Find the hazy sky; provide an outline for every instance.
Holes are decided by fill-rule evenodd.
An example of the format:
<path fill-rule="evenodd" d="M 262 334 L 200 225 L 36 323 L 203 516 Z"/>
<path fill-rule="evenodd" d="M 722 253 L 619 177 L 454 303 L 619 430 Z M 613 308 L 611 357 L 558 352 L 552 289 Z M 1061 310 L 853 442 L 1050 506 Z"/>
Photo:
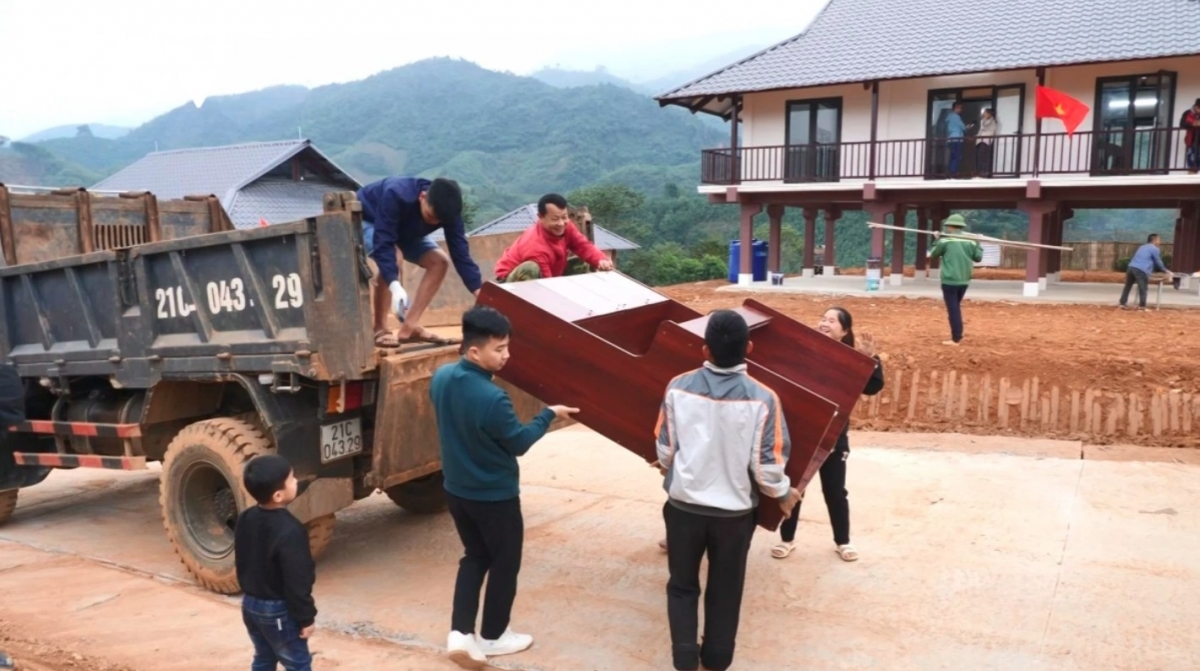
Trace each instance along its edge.
<path fill-rule="evenodd" d="M 532 0 L 445 0 L 435 2 L 341 0 L 323 3 L 268 0 L 135 1 L 127 0 L 0 0 L 0 135 L 18 138 L 51 126 L 90 122 L 134 126 L 189 100 L 202 101 L 206 96 L 245 92 L 277 84 L 319 85 L 360 79 L 380 71 L 432 56 L 451 56 L 471 60 L 487 68 L 527 74 L 545 65 L 587 70 L 603 64 L 615 74 L 641 80 L 665 75 L 750 44 L 765 46 L 801 31 L 826 0 L 609 0 L 591 3 Z"/>

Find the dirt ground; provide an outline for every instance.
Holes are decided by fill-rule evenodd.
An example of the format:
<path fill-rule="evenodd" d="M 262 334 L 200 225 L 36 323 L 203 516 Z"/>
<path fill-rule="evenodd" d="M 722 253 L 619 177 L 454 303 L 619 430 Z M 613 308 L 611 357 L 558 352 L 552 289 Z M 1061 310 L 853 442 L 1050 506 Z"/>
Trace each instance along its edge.
<path fill-rule="evenodd" d="M 784 562 L 770 557 L 777 535 L 759 529 L 751 547 L 735 667 L 736 671 L 799 671 L 969 669 L 983 671 L 1194 670 L 1200 642 L 1189 633 L 1200 619 L 1200 466 L 1173 462 L 1096 459 L 1076 442 L 853 432 L 848 482 L 859 562 L 843 563 L 834 552 L 827 513 L 816 490 L 802 508 L 797 550 Z M 210 594 L 195 586 L 165 540 L 157 507 L 158 473 L 81 470 L 55 472 L 46 482 L 24 491 L 14 517 L 0 532 L 0 642 L 34 671 L 223 671 L 248 668 L 251 648 L 240 621 L 237 599 Z M 551 433 L 522 459 L 522 508 L 526 523 L 525 550 L 513 626 L 536 637 L 531 650 L 495 661 L 505 671 L 653 671 L 671 668 L 665 600 L 666 561 L 656 544 L 662 533 L 663 480 L 644 462 L 581 426 Z M 317 565 L 317 631 L 313 640 L 316 671 L 454 671 L 443 652 L 460 544 L 449 515 L 411 515 L 377 494 L 339 513 L 332 543 Z"/>
<path fill-rule="evenodd" d="M 701 312 L 740 305 L 751 296 L 807 324 L 814 326 L 825 309 L 838 304 L 852 312 L 856 334 L 871 333 L 879 344 L 887 373 L 944 370 L 1022 381 L 1038 377 L 1044 387 L 1053 384 L 1065 390 L 1092 390 L 1096 395 L 1141 394 L 1150 397 L 1176 391 L 1178 395 L 1200 393 L 1200 311 L 1177 310 L 1145 311 L 1120 311 L 1111 306 L 981 302 L 964 301 L 965 340 L 959 348 L 942 345 L 950 337 L 944 306 L 938 300 L 906 298 L 874 298 L 789 294 L 756 294 L 714 291 L 726 283 L 715 281 L 667 288 L 663 292 Z M 975 429 L 961 421 L 924 418 L 914 427 L 902 413 L 894 417 L 880 416 L 859 427 L 880 430 L 909 430 L 996 433 L 995 429 L 984 426 Z M 1200 446 L 1197 436 L 1179 430 L 1173 435 L 1148 435 L 1125 438 L 1139 444 L 1165 446 Z M 1013 435 L 1044 436 L 1040 426 L 1033 424 L 1012 428 Z"/>
<path fill-rule="evenodd" d="M 5 621 L 0 612 L 0 653 L 4 653 L 17 662 L 16 671 L 135 671 L 130 667 L 82 654 L 76 650 L 83 646 L 68 649 L 31 637 L 16 628 L 15 623 Z"/>

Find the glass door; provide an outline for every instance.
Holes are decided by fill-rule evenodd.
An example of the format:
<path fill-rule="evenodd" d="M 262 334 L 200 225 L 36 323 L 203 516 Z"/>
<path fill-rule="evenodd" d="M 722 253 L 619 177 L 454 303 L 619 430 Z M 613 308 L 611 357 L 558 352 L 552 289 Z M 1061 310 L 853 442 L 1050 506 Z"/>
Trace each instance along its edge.
<path fill-rule="evenodd" d="M 794 101 L 788 103 L 787 130 L 787 142 L 784 153 L 784 180 L 790 182 L 820 182 L 837 181 L 840 177 L 839 161 L 842 99 Z"/>
<path fill-rule="evenodd" d="M 1022 155 L 1021 138 L 1023 131 L 1024 85 L 996 87 L 993 111 L 997 124 L 997 138 L 994 144 L 993 155 L 993 174 L 997 176 L 1015 177 L 1019 175 Z"/>
<path fill-rule="evenodd" d="M 949 160 L 948 133 L 948 118 L 959 98 L 959 91 L 931 92 L 929 106 L 929 124 L 926 145 L 926 178 L 946 177 L 948 171 Z"/>
<path fill-rule="evenodd" d="M 1169 162 L 1171 118 L 1173 111 L 1175 74 L 1167 71 L 1152 75 L 1098 79 L 1092 169 L 1092 173 L 1104 175 L 1165 173 Z"/>

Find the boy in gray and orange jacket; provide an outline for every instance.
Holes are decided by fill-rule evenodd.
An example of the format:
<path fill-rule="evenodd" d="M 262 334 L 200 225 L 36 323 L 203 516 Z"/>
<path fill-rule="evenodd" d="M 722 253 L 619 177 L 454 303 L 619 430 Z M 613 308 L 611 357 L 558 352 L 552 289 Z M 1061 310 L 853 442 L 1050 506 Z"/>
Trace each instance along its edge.
<path fill-rule="evenodd" d="M 784 471 L 791 446 L 778 397 L 771 389 L 746 375 L 745 357 L 752 350 L 748 327 L 741 315 L 725 309 L 711 313 L 706 329 L 704 351 L 707 361 L 704 367 L 677 377 L 668 386 L 657 426 L 657 454 L 669 500 L 664 506 L 670 579 L 667 586 L 669 619 L 675 668 L 681 671 L 697 670 L 724 671 L 732 664 L 748 553 L 756 524 L 755 515 L 759 492 L 776 500 L 786 516 L 800 499 Z M 700 564 L 706 554 L 709 562 L 703 647 L 697 644 Z"/>

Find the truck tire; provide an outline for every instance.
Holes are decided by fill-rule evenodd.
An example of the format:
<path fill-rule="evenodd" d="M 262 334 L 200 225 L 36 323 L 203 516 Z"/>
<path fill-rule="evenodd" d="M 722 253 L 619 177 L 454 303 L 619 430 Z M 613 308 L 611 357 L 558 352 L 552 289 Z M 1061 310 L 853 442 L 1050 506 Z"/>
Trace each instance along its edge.
<path fill-rule="evenodd" d="M 443 512 L 447 509 L 446 495 L 443 484 L 444 480 L 442 472 L 438 471 L 429 475 L 388 488 L 384 491 L 394 503 L 410 513 L 419 514 L 433 514 Z"/>
<path fill-rule="evenodd" d="M 234 528 L 238 514 L 254 502 L 241 485 L 242 466 L 252 458 L 273 451 L 270 441 L 251 424 L 237 419 L 217 418 L 194 423 L 184 428 L 169 444 L 163 463 L 160 490 L 160 505 L 168 537 L 184 565 L 200 584 L 213 591 L 225 594 L 240 592 L 234 562 Z"/>
<path fill-rule="evenodd" d="M 315 561 L 328 546 L 332 538 L 336 520 L 335 514 L 329 514 L 311 520 L 305 524 L 307 530 L 311 554 Z"/>
<path fill-rule="evenodd" d="M 12 489 L 10 490 L 0 491 L 0 525 L 7 523 L 11 517 L 16 507 L 18 497 L 19 489 Z"/>

